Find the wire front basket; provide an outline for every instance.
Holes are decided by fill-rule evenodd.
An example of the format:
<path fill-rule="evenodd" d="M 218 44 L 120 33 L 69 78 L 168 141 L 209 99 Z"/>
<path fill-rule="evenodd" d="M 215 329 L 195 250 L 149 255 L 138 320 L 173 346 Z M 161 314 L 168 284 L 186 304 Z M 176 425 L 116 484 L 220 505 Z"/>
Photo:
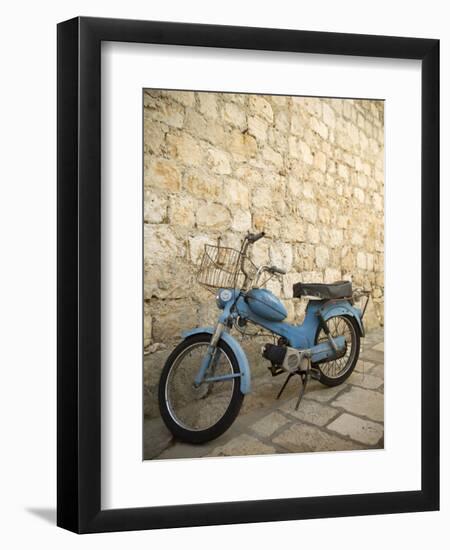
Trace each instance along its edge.
<path fill-rule="evenodd" d="M 243 288 L 246 281 L 246 272 L 249 279 L 253 278 L 255 271 L 255 266 L 241 251 L 231 248 L 218 245 L 213 245 L 205 244 L 205 249 L 197 275 L 197 280 L 199 284 L 211 289 L 220 288 Z M 243 267 L 245 272 L 241 271 Z"/>

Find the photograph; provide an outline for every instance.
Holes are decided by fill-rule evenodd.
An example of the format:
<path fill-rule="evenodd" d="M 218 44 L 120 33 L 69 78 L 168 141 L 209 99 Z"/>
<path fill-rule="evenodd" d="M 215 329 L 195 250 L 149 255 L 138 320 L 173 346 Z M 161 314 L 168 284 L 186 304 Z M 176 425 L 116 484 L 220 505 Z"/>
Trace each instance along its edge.
<path fill-rule="evenodd" d="M 143 460 L 154 460 L 384 449 L 384 100 L 375 98 L 311 97 L 213 91 L 143 89 Z"/>

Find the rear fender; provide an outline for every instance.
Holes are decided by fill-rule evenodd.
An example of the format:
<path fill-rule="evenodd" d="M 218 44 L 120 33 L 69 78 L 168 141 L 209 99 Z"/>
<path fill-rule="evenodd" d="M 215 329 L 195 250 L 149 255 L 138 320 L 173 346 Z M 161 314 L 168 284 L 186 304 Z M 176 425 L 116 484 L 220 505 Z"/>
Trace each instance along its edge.
<path fill-rule="evenodd" d="M 241 374 L 240 381 L 240 386 L 241 392 L 245 395 L 251 391 L 251 375 L 249 363 L 246 355 L 239 343 L 227 332 L 223 331 L 220 339 L 227 343 L 232 350 L 236 357 Z M 214 333 L 215 329 L 212 327 L 200 327 L 182 333 L 183 338 L 187 338 L 193 335 L 205 333 L 211 335 Z"/>
<path fill-rule="evenodd" d="M 352 317 L 355 319 L 359 330 L 359 335 L 364 338 L 365 334 L 365 331 L 363 322 L 361 316 L 361 310 L 352 306 L 347 300 L 343 300 L 341 301 L 335 301 L 327 302 L 320 308 L 320 312 L 322 315 L 324 320 L 328 320 L 332 317 L 340 315 L 344 315 Z"/>

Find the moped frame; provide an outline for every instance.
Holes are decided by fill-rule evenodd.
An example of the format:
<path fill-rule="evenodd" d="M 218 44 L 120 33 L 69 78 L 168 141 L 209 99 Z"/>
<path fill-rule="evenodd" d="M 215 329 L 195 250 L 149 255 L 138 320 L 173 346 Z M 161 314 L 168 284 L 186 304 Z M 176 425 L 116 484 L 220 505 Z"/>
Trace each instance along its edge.
<path fill-rule="evenodd" d="M 195 334 L 204 333 L 212 335 L 210 344 L 194 381 L 194 385 L 198 386 L 203 383 L 210 383 L 240 377 L 240 389 L 243 394 L 249 393 L 251 389 L 251 375 L 249 363 L 245 353 L 237 340 L 230 335 L 228 331 L 234 320 L 240 318 L 262 327 L 272 333 L 284 338 L 289 346 L 301 350 L 308 350 L 313 362 L 325 358 L 332 359 L 334 353 L 340 351 L 345 344 L 344 338 L 340 337 L 315 345 L 315 339 L 320 323 L 336 315 L 346 315 L 352 317 L 356 320 L 361 336 L 365 335 L 361 310 L 353 306 L 347 299 L 331 300 L 310 300 L 307 306 L 303 323 L 296 325 L 285 322 L 276 322 L 265 319 L 255 314 L 247 305 L 245 293 L 235 290 L 232 294 L 232 298 L 226 303 L 215 327 L 200 327 L 183 333 L 184 338 Z M 240 373 L 220 376 L 204 377 L 216 356 L 216 346 L 221 339 L 228 344 L 234 353 L 238 362 Z"/>

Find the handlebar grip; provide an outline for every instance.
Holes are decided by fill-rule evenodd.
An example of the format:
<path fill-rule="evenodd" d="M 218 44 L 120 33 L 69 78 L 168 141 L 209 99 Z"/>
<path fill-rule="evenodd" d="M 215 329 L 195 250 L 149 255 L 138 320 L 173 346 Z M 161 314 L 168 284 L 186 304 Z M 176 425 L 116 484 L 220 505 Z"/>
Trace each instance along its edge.
<path fill-rule="evenodd" d="M 248 241 L 252 243 L 253 243 L 262 238 L 265 236 L 265 232 L 264 231 L 256 234 L 253 234 L 249 233 L 247 237 Z"/>
<path fill-rule="evenodd" d="M 273 266 L 269 269 L 274 273 L 277 273 L 283 275 L 285 275 L 287 271 L 281 268 L 275 267 L 277 266 Z"/>

